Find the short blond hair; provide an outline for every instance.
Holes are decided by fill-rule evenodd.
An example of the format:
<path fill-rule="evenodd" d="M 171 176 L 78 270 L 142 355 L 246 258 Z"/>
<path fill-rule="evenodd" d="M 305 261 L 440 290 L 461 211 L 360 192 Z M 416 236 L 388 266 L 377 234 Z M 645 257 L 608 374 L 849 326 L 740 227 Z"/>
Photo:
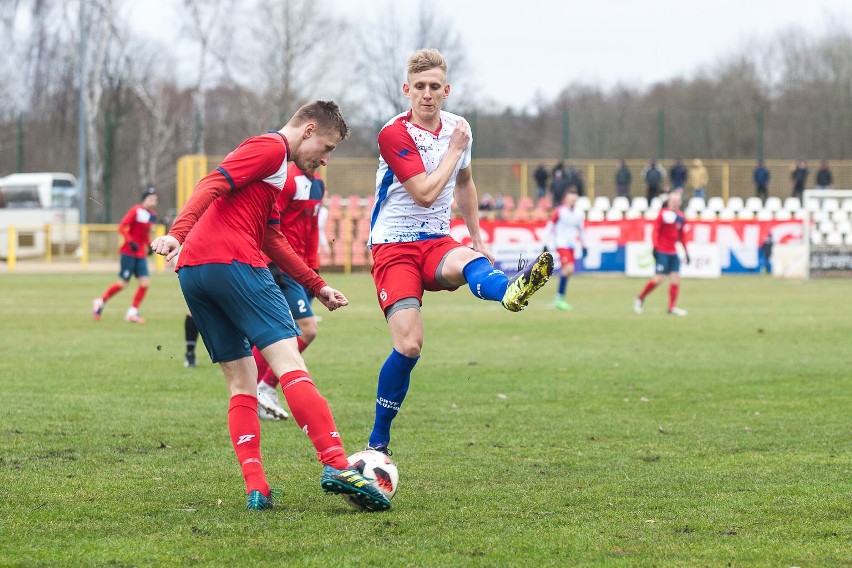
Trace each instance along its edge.
<path fill-rule="evenodd" d="M 446 74 L 447 70 L 447 65 L 445 59 L 438 49 L 430 48 L 428 49 L 422 49 L 418 50 L 411 55 L 407 62 L 407 70 L 408 76 L 435 68 L 441 68 Z"/>

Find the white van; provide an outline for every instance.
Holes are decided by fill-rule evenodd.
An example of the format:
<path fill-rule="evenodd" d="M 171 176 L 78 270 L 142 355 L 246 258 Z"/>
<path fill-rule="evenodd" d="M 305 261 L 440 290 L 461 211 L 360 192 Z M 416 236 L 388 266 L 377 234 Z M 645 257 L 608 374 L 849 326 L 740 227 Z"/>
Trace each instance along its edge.
<path fill-rule="evenodd" d="M 22 257 L 44 256 L 46 250 L 45 225 L 51 225 L 51 240 L 62 247 L 75 246 L 79 241 L 79 206 L 77 180 L 71 173 L 47 172 L 45 173 L 16 173 L 0 178 L 0 258 L 6 258 L 8 254 L 8 228 L 14 225 L 16 232 L 16 255 Z"/>

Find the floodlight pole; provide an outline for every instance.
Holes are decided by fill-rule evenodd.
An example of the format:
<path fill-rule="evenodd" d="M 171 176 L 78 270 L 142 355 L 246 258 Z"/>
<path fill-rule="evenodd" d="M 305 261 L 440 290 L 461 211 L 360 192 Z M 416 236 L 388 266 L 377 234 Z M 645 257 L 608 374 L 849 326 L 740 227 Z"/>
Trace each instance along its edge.
<path fill-rule="evenodd" d="M 85 16 L 84 12 L 85 0 L 80 0 L 79 13 L 79 70 L 78 85 L 79 89 L 78 98 L 78 153 L 77 176 L 79 199 L 80 223 L 86 224 L 87 220 L 87 156 L 86 147 L 87 143 L 85 119 L 86 113 L 86 92 L 87 88 L 86 77 L 86 70 L 85 25 Z"/>

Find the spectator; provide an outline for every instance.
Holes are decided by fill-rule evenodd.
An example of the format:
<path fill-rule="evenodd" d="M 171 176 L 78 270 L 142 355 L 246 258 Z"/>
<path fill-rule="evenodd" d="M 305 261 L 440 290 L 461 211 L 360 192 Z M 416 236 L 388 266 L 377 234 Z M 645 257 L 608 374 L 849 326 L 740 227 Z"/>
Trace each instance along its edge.
<path fill-rule="evenodd" d="M 705 198 L 706 191 L 709 181 L 709 174 L 701 159 L 695 158 L 693 161 L 688 174 L 688 186 L 693 190 L 693 197 Z"/>
<path fill-rule="evenodd" d="M 566 175 L 564 169 L 555 169 L 553 175 L 550 188 L 552 204 L 554 208 L 560 206 L 569 188 L 569 183 Z"/>
<path fill-rule="evenodd" d="M 753 173 L 753 177 L 756 188 L 756 196 L 761 199 L 761 201 L 765 203 L 768 195 L 768 186 L 771 176 L 769 169 L 765 165 L 763 158 L 758 159 L 757 166 Z"/>
<path fill-rule="evenodd" d="M 809 172 L 807 168 L 806 161 L 803 159 L 799 159 L 794 170 L 791 175 L 792 185 L 792 196 L 802 199 L 803 193 Z"/>
<path fill-rule="evenodd" d="M 536 184 L 537 196 L 539 200 L 546 195 L 547 182 L 549 178 L 549 174 L 544 164 L 540 164 L 533 173 Z"/>
<path fill-rule="evenodd" d="M 565 170 L 565 175 L 567 182 L 568 191 L 575 190 L 579 196 L 584 196 L 584 181 L 582 172 L 575 165 L 572 161 L 569 161 L 566 169 Z M 560 200 L 560 203 L 554 205 L 557 206 L 562 205 Z"/>
<path fill-rule="evenodd" d="M 673 166 L 670 171 L 671 189 L 673 190 L 678 189 L 682 189 L 685 187 L 687 179 L 688 171 L 681 158 L 677 158 Z"/>
<path fill-rule="evenodd" d="M 658 195 L 666 177 L 666 172 L 662 165 L 658 163 L 656 158 L 652 158 L 647 166 L 642 171 L 642 176 L 647 186 L 647 199 L 650 204 L 652 199 Z"/>
<path fill-rule="evenodd" d="M 566 171 L 564 161 L 559 161 L 556 166 L 552 169 L 551 176 L 551 178 L 555 177 L 555 176 L 558 170 L 559 171 L 564 175 Z"/>
<path fill-rule="evenodd" d="M 833 189 L 833 176 L 826 160 L 822 160 L 816 175 L 816 185 L 818 189 Z"/>
<path fill-rule="evenodd" d="M 616 187 L 616 195 L 626 197 L 629 202 L 632 198 L 631 192 L 632 174 L 624 159 L 619 161 L 619 167 L 616 173 L 615 179 Z"/>
<path fill-rule="evenodd" d="M 494 199 L 490 193 L 484 193 L 479 203 L 479 210 L 488 212 L 489 211 L 494 211 L 496 208 L 496 203 Z"/>

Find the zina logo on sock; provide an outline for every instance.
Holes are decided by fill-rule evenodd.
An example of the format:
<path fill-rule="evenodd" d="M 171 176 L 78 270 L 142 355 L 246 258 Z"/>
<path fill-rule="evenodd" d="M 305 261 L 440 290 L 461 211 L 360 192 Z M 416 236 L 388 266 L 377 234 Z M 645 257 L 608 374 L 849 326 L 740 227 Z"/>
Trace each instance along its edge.
<path fill-rule="evenodd" d="M 255 436 L 254 434 L 245 434 L 240 436 L 238 440 L 236 445 L 240 445 L 244 443 L 250 442 Z"/>

